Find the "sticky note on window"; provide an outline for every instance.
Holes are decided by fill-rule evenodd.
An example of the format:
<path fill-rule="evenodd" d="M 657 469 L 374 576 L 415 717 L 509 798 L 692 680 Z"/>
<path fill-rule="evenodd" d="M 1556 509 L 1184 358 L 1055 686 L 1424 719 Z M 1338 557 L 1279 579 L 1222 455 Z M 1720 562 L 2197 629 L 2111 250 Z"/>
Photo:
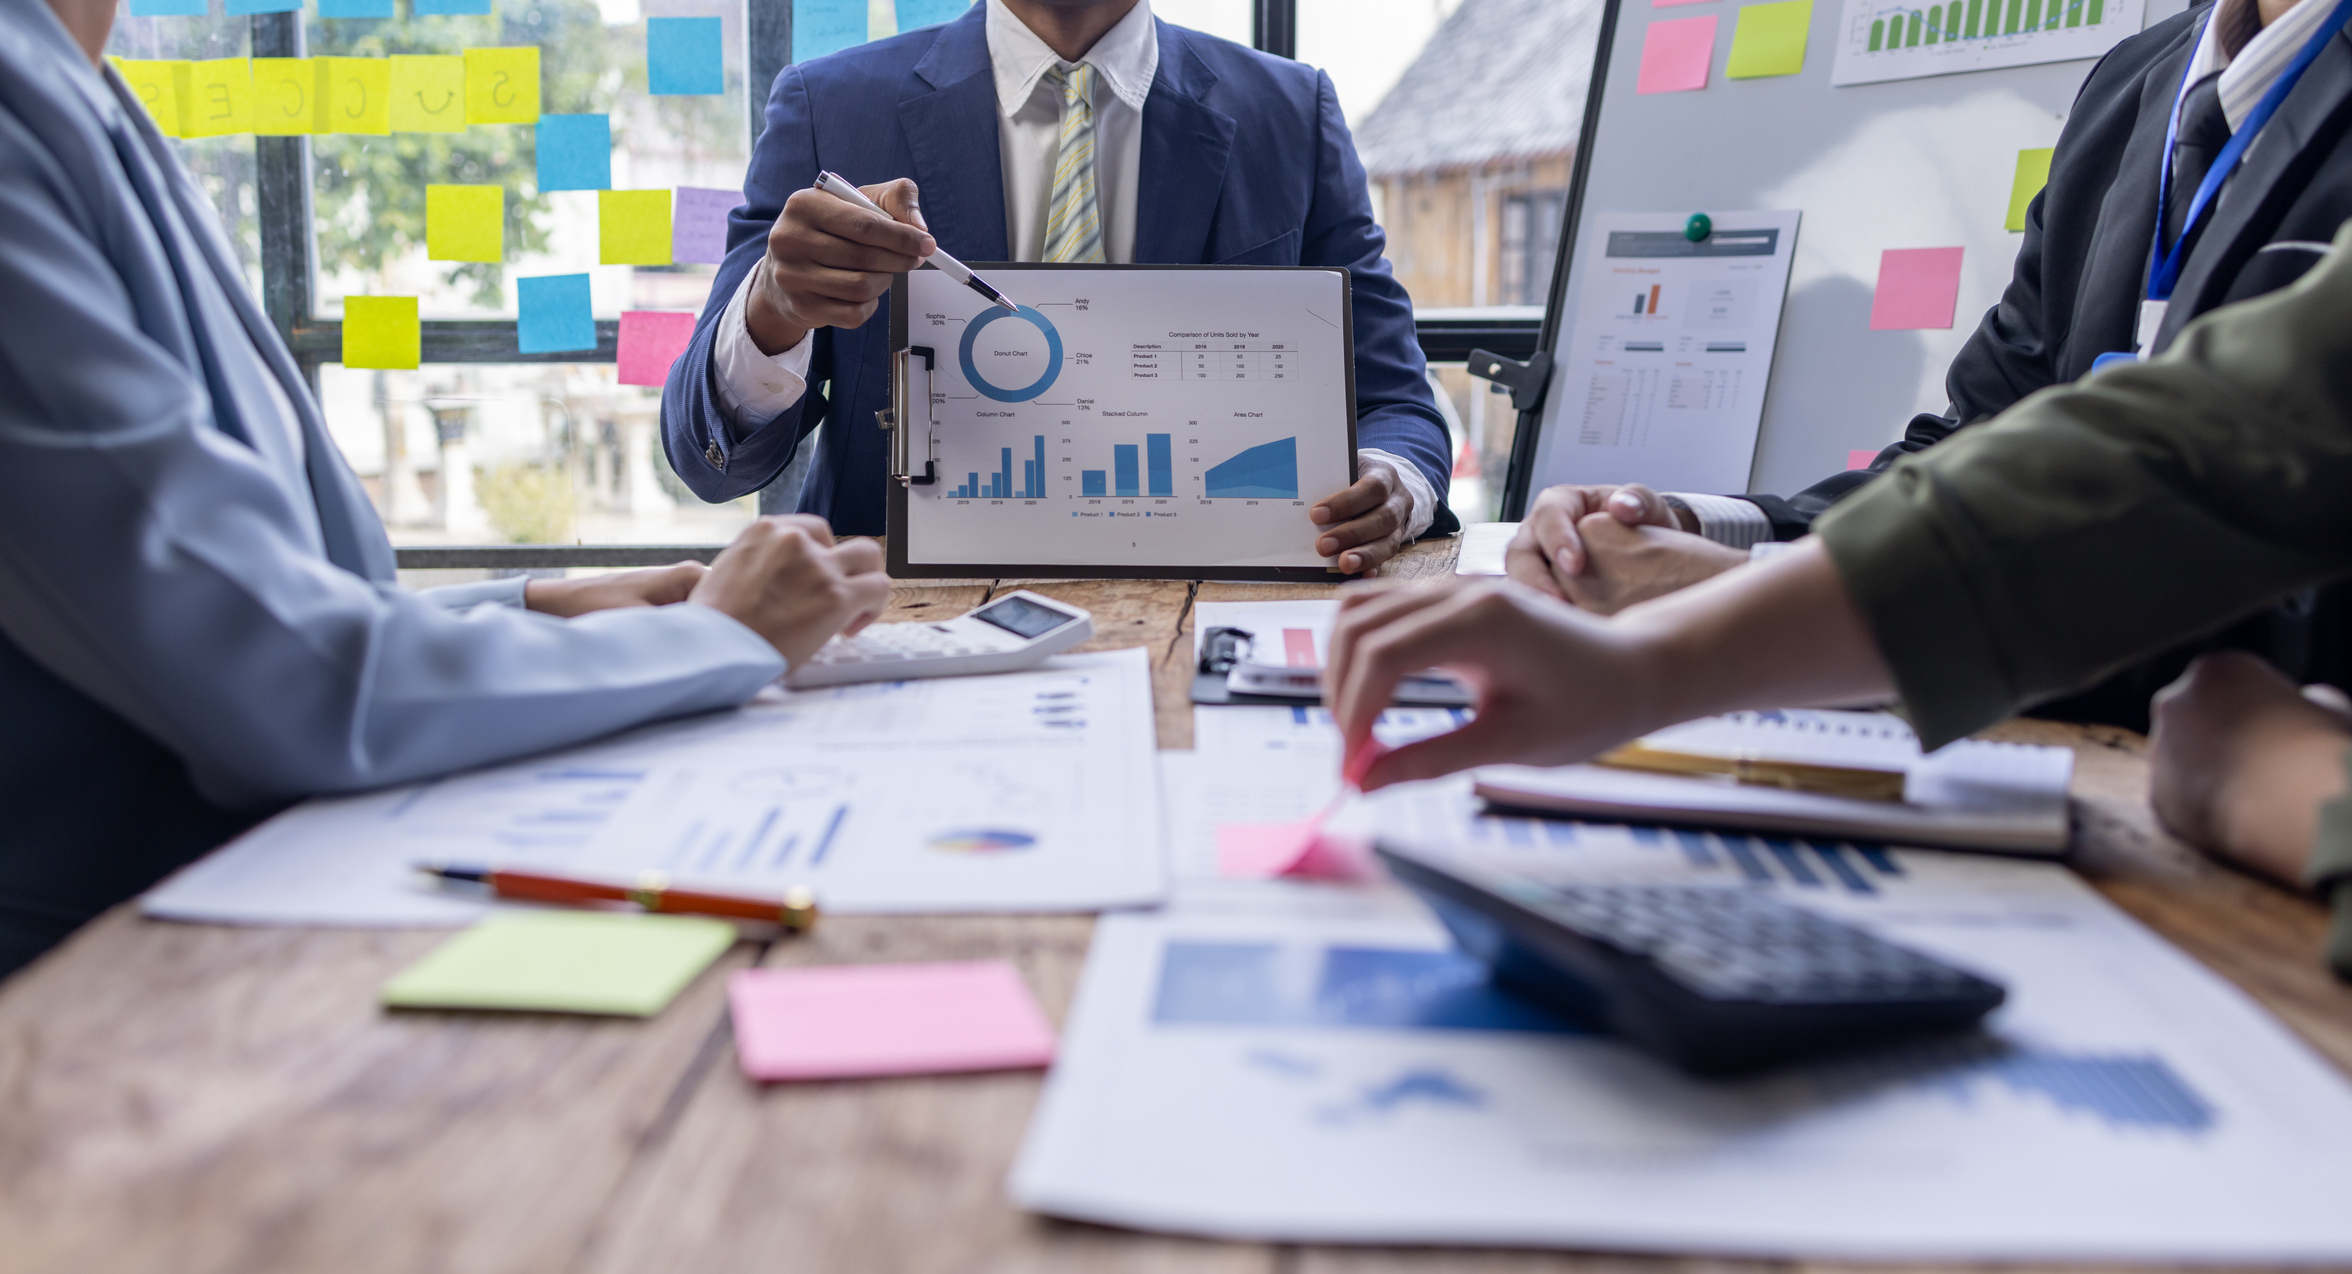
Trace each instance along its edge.
<path fill-rule="evenodd" d="M 1002 960 L 946 963 L 850 965 L 742 970 L 730 977 L 728 991 L 739 1062 L 745 1074 L 755 1080 L 784 1081 L 883 1075 L 942 1073 L 1041 1067 L 1051 1063 L 1056 1044 L 1053 1029 L 1014 965 Z"/>
<path fill-rule="evenodd" d="M 947 22 L 963 15 L 971 5 L 971 0 L 897 0 L 895 13 L 897 29 L 901 33 L 921 27 Z"/>
<path fill-rule="evenodd" d="M 253 106 L 253 131 L 258 135 L 279 136 L 315 133 L 319 116 L 317 97 L 318 72 L 309 58 L 256 58 L 252 60 Z"/>
<path fill-rule="evenodd" d="M 1646 29 L 1635 93 L 1648 94 L 1701 90 L 1707 85 L 1718 19 L 1714 14 L 1702 17 L 1652 21 Z"/>
<path fill-rule="evenodd" d="M 1846 468 L 1850 471 L 1870 469 L 1880 452 L 1869 449 L 1853 449 L 1848 452 Z"/>
<path fill-rule="evenodd" d="M 2047 183 L 2054 152 L 2053 148 L 2022 149 L 2018 154 L 2005 227 L 2012 232 L 2026 229 L 2027 217 L 2031 202 Z"/>
<path fill-rule="evenodd" d="M 518 1010 L 650 1017 L 666 1006 L 737 939 L 734 926 L 717 920 L 619 913 L 552 911 L 493 916 L 456 935 L 383 985 L 382 1001 L 392 1007 Z"/>
<path fill-rule="evenodd" d="M 342 334 L 342 364 L 351 369 L 416 369 L 421 357 L 421 328 L 416 297 L 346 297 Z"/>
<path fill-rule="evenodd" d="M 180 96 L 183 136 L 195 139 L 252 132 L 252 78 L 249 58 L 232 58 L 189 62 L 189 80 Z"/>
<path fill-rule="evenodd" d="M 540 48 L 530 46 L 467 49 L 464 53 L 467 124 L 500 124 L 533 123 L 540 117 Z"/>
<path fill-rule="evenodd" d="M 461 132 L 466 126 L 465 89 L 465 59 L 460 56 L 418 56 L 396 55 L 389 58 L 389 127 L 392 132 Z"/>
<path fill-rule="evenodd" d="M 1799 74 L 1803 68 L 1812 8 L 1811 0 L 1782 0 L 1778 3 L 1748 5 L 1740 8 L 1725 73 L 1728 79 L 1761 78 Z"/>
<path fill-rule="evenodd" d="M 868 37 L 868 6 L 865 0 L 792 0 L 792 61 L 799 63 L 862 44 Z M 911 26 L 901 18 L 901 30 Z"/>
<path fill-rule="evenodd" d="M 428 260 L 470 262 L 500 262 L 503 258 L 503 188 L 495 185 L 428 185 L 426 192 Z"/>
<path fill-rule="evenodd" d="M 519 352 L 528 354 L 595 349 L 597 343 L 588 273 L 517 279 L 519 310 L 517 334 Z"/>
<path fill-rule="evenodd" d="M 600 264 L 663 265 L 672 264 L 671 192 L 666 190 L 599 191 Z"/>
<path fill-rule="evenodd" d="M 314 59 L 320 68 L 327 132 L 345 134 L 384 135 L 390 133 L 391 74 L 389 60 L 381 58 L 326 57 Z"/>
<path fill-rule="evenodd" d="M 716 264 L 723 261 L 726 251 L 728 213 L 743 202 L 740 191 L 679 186 L 676 191 L 672 254 L 674 262 Z"/>
<path fill-rule="evenodd" d="M 164 136 L 177 137 L 182 135 L 175 82 L 175 71 L 185 72 L 187 63 L 166 60 L 135 60 L 117 58 L 111 59 L 127 84 Z"/>
<path fill-rule="evenodd" d="M 648 89 L 653 95 L 696 95 L 719 94 L 725 89 L 722 44 L 722 20 L 717 17 L 656 17 L 647 19 Z"/>
<path fill-rule="evenodd" d="M 694 314 L 678 312 L 623 311 L 618 322 L 617 377 L 620 384 L 660 386 L 665 384 L 672 366 L 691 341 L 695 324 Z"/>
<path fill-rule="evenodd" d="M 541 193 L 566 190 L 603 190 L 611 188 L 612 145 L 609 115 L 542 115 L 536 125 L 535 140 L 537 188 Z"/>
<path fill-rule="evenodd" d="M 412 0 L 412 13 L 416 16 L 441 15 L 488 15 L 492 12 L 490 0 Z"/>
<path fill-rule="evenodd" d="M 318 13 L 321 18 L 346 19 L 388 19 L 394 17 L 393 0 L 318 0 Z"/>
<path fill-rule="evenodd" d="M 1964 249 L 1959 247 L 1884 250 L 1873 300 L 1870 325 L 1872 330 L 1950 329 L 1953 325 Z"/>
<path fill-rule="evenodd" d="M 300 11 L 301 0 L 226 0 L 225 11 L 228 16 L 246 16 L 260 14 Z"/>
<path fill-rule="evenodd" d="M 134 17 L 191 16 L 205 16 L 207 12 L 206 0 L 129 0 L 129 14 Z"/>

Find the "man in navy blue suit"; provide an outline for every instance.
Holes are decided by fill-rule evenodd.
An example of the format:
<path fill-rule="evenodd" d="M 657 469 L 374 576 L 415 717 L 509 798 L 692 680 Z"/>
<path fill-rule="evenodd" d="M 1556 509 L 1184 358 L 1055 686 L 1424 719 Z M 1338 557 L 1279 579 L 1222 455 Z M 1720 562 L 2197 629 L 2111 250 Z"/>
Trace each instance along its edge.
<path fill-rule="evenodd" d="M 873 413 L 888 405 L 886 296 L 894 273 L 914 269 L 937 245 L 961 260 L 1343 266 L 1352 273 L 1360 478 L 1310 508 L 1316 551 L 1350 574 L 1375 566 L 1424 533 L 1459 525 L 1443 504 L 1450 472 L 1446 432 L 1430 391 L 1407 296 L 1388 268 L 1363 173 L 1327 77 L 1317 70 L 1153 19 L 1147 0 L 984 0 L 956 20 L 787 68 L 775 81 L 722 268 L 691 345 L 673 367 L 663 398 L 664 443 L 675 470 L 705 500 L 730 500 L 764 488 L 786 468 L 802 440 L 828 420 L 799 503 L 846 534 L 879 534 L 885 529 L 885 450 Z M 885 219 L 809 188 L 820 170 L 840 172 L 898 219 Z"/>

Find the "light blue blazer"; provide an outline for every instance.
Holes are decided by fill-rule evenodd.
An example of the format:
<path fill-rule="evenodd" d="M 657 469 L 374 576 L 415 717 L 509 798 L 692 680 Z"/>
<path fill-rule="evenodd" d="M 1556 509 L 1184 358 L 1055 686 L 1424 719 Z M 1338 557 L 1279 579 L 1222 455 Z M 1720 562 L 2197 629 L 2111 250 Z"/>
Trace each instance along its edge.
<path fill-rule="evenodd" d="M 394 556 L 359 482 L 342 459 L 289 355 L 247 292 L 210 206 L 112 71 L 96 71 L 42 0 L 0 0 L 0 713 L 0 974 L 267 811 L 305 796 L 395 784 L 573 743 L 653 719 L 740 704 L 784 669 L 772 647 L 735 621 L 699 605 L 611 612 L 566 622 L 520 609 L 520 581 L 414 595 L 394 584 Z"/>

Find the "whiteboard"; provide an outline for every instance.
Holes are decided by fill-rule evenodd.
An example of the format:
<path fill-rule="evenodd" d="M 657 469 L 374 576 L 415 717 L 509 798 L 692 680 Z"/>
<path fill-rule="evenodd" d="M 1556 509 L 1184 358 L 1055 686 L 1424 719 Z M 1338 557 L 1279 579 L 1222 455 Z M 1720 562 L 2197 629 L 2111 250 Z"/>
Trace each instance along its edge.
<path fill-rule="evenodd" d="M 2019 150 L 2053 146 L 2092 58 L 1843 87 L 1830 84 L 1845 11 L 1839 0 L 1815 0 L 1803 70 L 1797 75 L 1730 81 L 1723 74 L 1740 6 L 1727 0 L 1653 7 L 1648 0 L 1604 0 L 1608 8 L 1575 190 L 1570 202 L 1545 336 L 1556 359 L 1583 281 L 1574 276 L 1580 230 L 1595 214 L 1688 212 L 1708 208 L 1786 209 L 1803 215 L 1746 491 L 1789 495 L 1846 468 L 1850 450 L 1876 451 L 1898 438 L 1914 413 L 1946 409 L 1945 369 L 2009 281 L 2022 235 L 2004 227 Z M 1883 250 L 1955 246 L 1965 248 L 1952 329 L 1871 331 L 1871 306 Z M 1636 95 L 1635 79 L 1649 22 L 1712 15 L 1719 19 L 1708 85 L 1700 91 Z M 1576 406 L 1556 391 L 1521 421 L 1509 515 L 1517 516 L 1567 457 Z M 2182 12 L 2185 0 L 2149 0 L 2144 24 Z"/>

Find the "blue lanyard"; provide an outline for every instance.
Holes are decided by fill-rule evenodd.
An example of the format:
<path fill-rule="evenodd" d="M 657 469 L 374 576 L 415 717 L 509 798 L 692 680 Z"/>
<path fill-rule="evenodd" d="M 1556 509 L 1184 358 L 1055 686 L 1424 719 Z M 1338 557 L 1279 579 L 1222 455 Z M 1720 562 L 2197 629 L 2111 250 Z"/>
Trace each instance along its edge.
<path fill-rule="evenodd" d="M 2339 0 L 2334 9 L 2215 158 L 2196 191 L 2179 236 L 2168 251 L 2163 241 L 2163 224 L 2167 208 L 2181 111 L 2195 66 L 2194 53 L 2170 115 L 2162 161 L 2154 235 L 2146 297 L 2152 301 L 2168 302 L 2181 273 L 2185 252 L 2224 181 L 2312 62 L 2352 16 L 2352 0 Z"/>

